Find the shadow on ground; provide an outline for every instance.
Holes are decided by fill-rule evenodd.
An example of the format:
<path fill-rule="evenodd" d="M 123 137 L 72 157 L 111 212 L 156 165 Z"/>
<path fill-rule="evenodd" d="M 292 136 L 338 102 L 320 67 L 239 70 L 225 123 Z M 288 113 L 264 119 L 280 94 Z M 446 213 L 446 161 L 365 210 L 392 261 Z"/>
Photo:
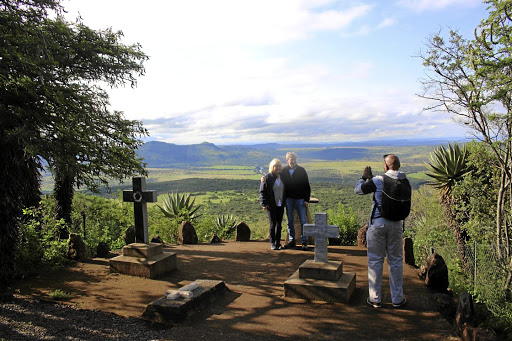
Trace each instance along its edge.
<path fill-rule="evenodd" d="M 167 246 L 166 251 L 177 252 L 179 269 L 156 280 L 109 273 L 108 260 L 98 258 L 58 271 L 43 274 L 17 283 L 16 288 L 24 295 L 46 297 L 51 290 L 60 289 L 75 295 L 70 303 L 84 309 L 95 309 L 129 318 L 138 318 L 149 303 L 161 297 L 167 289 L 176 289 L 197 279 L 214 279 L 224 281 L 230 290 L 228 294 L 183 323 L 162 328 L 168 328 L 168 338 L 174 340 L 186 340 L 180 335 L 217 335 L 269 339 L 280 338 L 336 340 L 430 340 L 434 339 L 457 340 L 452 331 L 451 325 L 440 316 L 430 302 L 430 292 L 418 277 L 414 268 L 404 265 L 404 290 L 408 300 L 407 306 L 402 309 L 393 309 L 390 302 L 387 266 L 384 273 L 383 296 L 385 301 L 381 309 L 374 309 L 366 304 L 367 282 L 366 249 L 359 247 L 329 246 L 329 260 L 343 261 L 343 271 L 356 273 L 356 289 L 348 304 L 313 302 L 284 296 L 284 281 L 295 272 L 303 262 L 314 257 L 314 251 L 291 250 L 271 251 L 268 242 L 228 242 L 217 244 L 207 244 Z"/>

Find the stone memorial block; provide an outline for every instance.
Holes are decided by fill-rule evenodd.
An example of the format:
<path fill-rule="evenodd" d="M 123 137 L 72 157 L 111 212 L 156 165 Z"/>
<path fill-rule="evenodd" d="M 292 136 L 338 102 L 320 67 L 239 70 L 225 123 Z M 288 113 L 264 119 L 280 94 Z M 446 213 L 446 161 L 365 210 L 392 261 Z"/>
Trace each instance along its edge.
<path fill-rule="evenodd" d="M 160 236 L 156 235 L 152 237 L 151 242 L 152 243 L 159 243 L 164 244 L 164 242 Z"/>
<path fill-rule="evenodd" d="M 414 249 L 413 240 L 410 238 L 404 238 L 403 243 L 403 252 L 404 262 L 409 265 L 414 266 L 415 266 Z"/>
<path fill-rule="evenodd" d="M 235 240 L 244 242 L 246 241 L 250 241 L 251 231 L 249 227 L 243 222 L 242 222 L 238 224 L 236 228 L 236 233 Z"/>
<path fill-rule="evenodd" d="M 123 237 L 124 240 L 126 245 L 130 244 L 135 243 L 135 226 L 132 225 L 126 229 L 124 234 Z"/>
<path fill-rule="evenodd" d="M 315 224 L 304 224 L 304 234 L 307 236 L 313 236 L 315 240 L 315 259 L 305 261 L 293 275 L 284 282 L 285 296 L 314 300 L 333 302 L 340 302 L 347 303 L 355 289 L 356 273 L 343 273 L 343 262 L 332 261 L 328 261 L 327 252 L 327 237 L 338 237 L 338 226 L 327 225 L 327 213 L 315 213 Z"/>
<path fill-rule="evenodd" d="M 181 224 L 179 231 L 178 240 L 181 244 L 196 244 L 198 243 L 198 239 L 196 231 L 191 222 L 187 221 L 183 221 Z"/>
<path fill-rule="evenodd" d="M 104 242 L 99 242 L 97 247 L 96 250 L 96 256 L 102 258 L 106 257 L 109 253 L 110 252 L 110 248 L 108 244 Z"/>
<path fill-rule="evenodd" d="M 211 304 L 215 299 L 229 291 L 229 290 L 223 281 L 215 280 L 197 280 L 184 286 L 177 290 L 167 290 L 163 297 L 149 304 L 146 308 L 142 315 L 143 319 L 160 323 L 183 322 L 190 316 Z"/>

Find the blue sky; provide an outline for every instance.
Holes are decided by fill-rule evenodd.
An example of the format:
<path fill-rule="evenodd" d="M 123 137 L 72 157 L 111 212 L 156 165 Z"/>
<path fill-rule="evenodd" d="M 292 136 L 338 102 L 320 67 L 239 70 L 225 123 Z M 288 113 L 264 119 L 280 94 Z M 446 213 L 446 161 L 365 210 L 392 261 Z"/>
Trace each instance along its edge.
<path fill-rule="evenodd" d="M 429 36 L 440 31 L 448 34 L 449 28 L 456 29 L 467 38 L 471 38 L 475 27 L 487 16 L 486 4 L 476 0 L 380 0 L 366 1 L 296 0 L 181 0 L 144 2 L 128 0 L 62 0 L 70 21 L 80 14 L 85 24 L 95 29 L 111 28 L 123 31 L 125 44 L 141 43 L 143 51 L 151 58 L 146 63 L 146 75 L 139 78 L 137 88 L 124 87 L 108 90 L 112 109 L 123 111 L 127 119 L 142 120 L 152 136 L 148 139 L 180 144 L 210 142 L 218 144 L 277 142 L 336 142 L 399 138 L 449 138 L 467 136 L 468 132 L 454 122 L 447 113 L 421 112 L 428 103 L 417 96 L 422 90 L 419 79 L 424 77 L 425 70 L 418 56 Z"/>

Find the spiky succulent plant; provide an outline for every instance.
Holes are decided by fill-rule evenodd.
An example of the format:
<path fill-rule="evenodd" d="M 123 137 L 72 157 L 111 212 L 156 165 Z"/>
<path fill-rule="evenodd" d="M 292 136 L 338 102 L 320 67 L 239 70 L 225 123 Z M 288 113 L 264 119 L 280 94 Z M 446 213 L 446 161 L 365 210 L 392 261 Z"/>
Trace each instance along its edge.
<path fill-rule="evenodd" d="M 195 199 L 196 198 L 192 199 L 190 194 L 181 194 L 177 192 L 175 193 L 168 193 L 167 196 L 163 200 L 162 206 L 157 205 L 166 217 L 173 218 L 180 220 L 186 220 L 193 221 L 202 215 L 196 213 L 201 206 L 202 205 L 195 205 Z"/>
<path fill-rule="evenodd" d="M 458 144 L 454 142 L 452 146 L 449 142 L 447 149 L 442 145 L 434 149 L 433 153 L 429 157 L 431 163 L 425 164 L 430 171 L 425 174 L 433 179 L 430 184 L 441 190 L 444 195 L 449 195 L 455 183 L 461 180 L 464 175 L 470 170 L 466 162 L 467 156 L 467 151 L 464 144 L 461 150 Z"/>
<path fill-rule="evenodd" d="M 215 222 L 220 235 L 223 238 L 227 238 L 233 234 L 234 233 L 239 222 L 233 215 L 220 215 L 216 217 Z"/>

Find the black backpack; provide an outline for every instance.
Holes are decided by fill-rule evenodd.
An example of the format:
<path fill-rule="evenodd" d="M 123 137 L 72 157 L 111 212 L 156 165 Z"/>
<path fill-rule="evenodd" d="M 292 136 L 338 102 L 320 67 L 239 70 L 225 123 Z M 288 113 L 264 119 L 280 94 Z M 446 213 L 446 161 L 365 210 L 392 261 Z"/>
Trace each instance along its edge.
<path fill-rule="evenodd" d="M 386 175 L 383 175 L 382 205 L 379 208 L 380 215 L 388 220 L 397 221 L 403 220 L 409 215 L 411 207 L 411 198 L 412 190 L 409 182 L 407 178 L 401 179 L 394 179 Z"/>

